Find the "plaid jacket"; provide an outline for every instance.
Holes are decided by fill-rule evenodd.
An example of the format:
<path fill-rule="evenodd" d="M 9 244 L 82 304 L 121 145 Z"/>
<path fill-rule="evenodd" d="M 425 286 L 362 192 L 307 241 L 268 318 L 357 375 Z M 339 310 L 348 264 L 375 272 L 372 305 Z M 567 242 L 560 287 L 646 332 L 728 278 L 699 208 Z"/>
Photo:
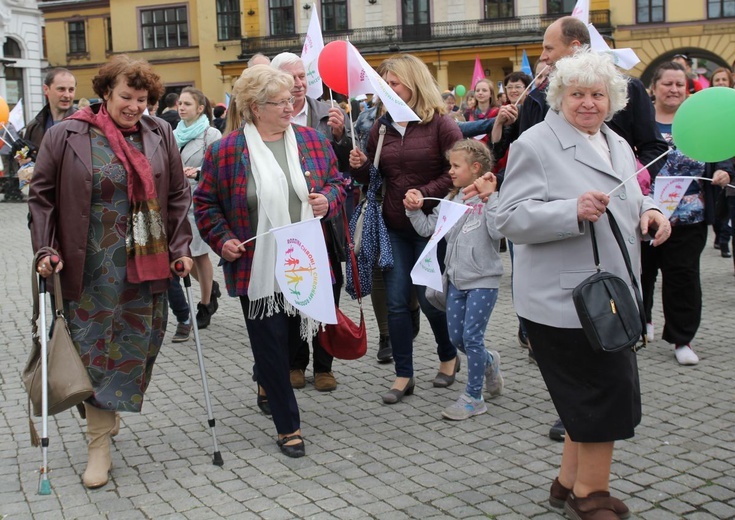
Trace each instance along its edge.
<path fill-rule="evenodd" d="M 255 235 L 247 208 L 247 180 L 250 166 L 249 153 L 243 132 L 238 130 L 217 141 L 207 150 L 201 170 L 201 179 L 194 193 L 194 207 L 197 226 L 202 237 L 217 254 L 221 254 L 224 243 L 232 239 L 243 241 Z M 336 157 L 329 142 L 320 134 L 310 128 L 293 125 L 303 172 L 310 172 L 305 177 L 308 190 L 325 195 L 329 202 L 328 216 L 337 215 L 345 199 L 344 180 L 338 170 Z M 228 294 L 234 297 L 247 295 L 251 268 L 255 245 L 255 241 L 246 245 L 246 252 L 235 262 L 222 262 Z"/>

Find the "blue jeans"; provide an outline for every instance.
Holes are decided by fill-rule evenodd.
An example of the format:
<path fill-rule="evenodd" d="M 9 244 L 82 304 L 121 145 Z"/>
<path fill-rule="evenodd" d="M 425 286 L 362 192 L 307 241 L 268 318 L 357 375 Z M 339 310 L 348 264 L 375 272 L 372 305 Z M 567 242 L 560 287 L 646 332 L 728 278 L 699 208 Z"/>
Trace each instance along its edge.
<path fill-rule="evenodd" d="M 183 288 L 181 284 L 181 278 L 177 276 L 174 276 L 170 283 L 168 291 L 169 306 L 176 318 L 178 323 L 183 323 L 189 320 L 189 308 Z"/>
<path fill-rule="evenodd" d="M 398 230 L 388 229 L 394 261 L 393 269 L 384 272 L 388 312 L 388 326 L 393 352 L 397 377 L 413 377 L 413 331 L 410 307 L 412 282 L 410 273 L 429 239 L 419 235 L 413 230 Z M 419 304 L 431 327 L 437 343 L 437 352 L 441 362 L 453 360 L 458 353 L 449 339 L 445 313 L 429 304 L 425 296 L 425 287 L 416 285 L 415 289 Z M 439 251 L 439 258 L 443 258 L 443 252 Z"/>
<path fill-rule="evenodd" d="M 476 399 L 481 399 L 486 365 L 492 362 L 492 358 L 485 347 L 484 335 L 490 317 L 498 296 L 498 289 L 481 288 L 477 289 L 461 290 L 455 288 L 453 284 L 449 281 L 447 293 L 447 323 L 450 340 L 456 348 L 467 355 L 468 378 L 466 388 L 466 393 Z"/>

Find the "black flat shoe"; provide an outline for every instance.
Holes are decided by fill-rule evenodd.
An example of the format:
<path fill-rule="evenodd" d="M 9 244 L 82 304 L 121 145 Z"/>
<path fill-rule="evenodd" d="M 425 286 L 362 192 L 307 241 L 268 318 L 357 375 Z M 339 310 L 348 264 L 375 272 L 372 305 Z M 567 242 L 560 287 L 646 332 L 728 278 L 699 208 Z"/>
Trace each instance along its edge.
<path fill-rule="evenodd" d="M 299 458 L 305 456 L 305 444 L 302 436 L 296 434 L 288 436 L 276 441 L 282 453 L 291 458 Z M 300 440 L 301 442 L 297 444 L 289 445 L 285 444 L 294 440 Z"/>
<path fill-rule="evenodd" d="M 272 414 L 268 401 L 267 395 L 261 395 L 260 391 L 261 391 L 262 387 L 258 384 L 257 394 L 257 398 L 256 402 L 259 409 L 267 416 L 271 416 Z"/>
<path fill-rule="evenodd" d="M 439 388 L 444 388 L 448 387 L 454 383 L 455 379 L 455 374 L 460 371 L 461 363 L 459 355 L 455 356 L 455 363 L 454 370 L 452 375 L 448 375 L 441 372 L 438 372 L 433 382 L 433 386 Z"/>
<path fill-rule="evenodd" d="M 221 293 L 219 285 L 216 281 L 213 281 L 210 299 L 211 310 L 211 314 L 217 313 L 218 308 L 218 298 L 221 297 Z"/>
<path fill-rule="evenodd" d="M 385 404 L 395 404 L 401 401 L 405 395 L 412 395 L 414 391 L 415 385 L 414 379 L 415 378 L 411 377 L 408 382 L 406 386 L 403 390 L 395 389 L 390 389 L 387 393 L 382 396 L 382 399 Z"/>

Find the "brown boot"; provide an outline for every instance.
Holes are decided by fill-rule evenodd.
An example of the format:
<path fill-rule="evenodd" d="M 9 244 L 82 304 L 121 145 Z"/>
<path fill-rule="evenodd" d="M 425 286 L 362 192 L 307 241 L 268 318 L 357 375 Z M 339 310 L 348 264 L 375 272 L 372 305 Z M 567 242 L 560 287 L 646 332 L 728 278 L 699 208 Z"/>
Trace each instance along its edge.
<path fill-rule="evenodd" d="M 110 432 L 115 428 L 115 415 L 114 411 L 102 410 L 85 403 L 85 407 L 87 419 L 88 459 L 87 467 L 83 475 L 83 482 L 86 487 L 92 489 L 104 486 L 109 480 L 109 472 L 111 468 L 110 443 Z"/>

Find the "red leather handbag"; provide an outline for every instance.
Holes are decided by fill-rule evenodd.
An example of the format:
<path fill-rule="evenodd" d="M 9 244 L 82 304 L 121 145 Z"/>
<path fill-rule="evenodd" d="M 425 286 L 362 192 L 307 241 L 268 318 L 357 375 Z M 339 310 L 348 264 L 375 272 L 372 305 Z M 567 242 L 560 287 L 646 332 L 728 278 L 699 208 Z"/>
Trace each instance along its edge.
<path fill-rule="evenodd" d="M 360 321 L 358 326 L 336 306 L 337 324 L 326 324 L 318 331 L 318 338 L 321 345 L 329 354 L 338 359 L 351 360 L 357 359 L 365 355 L 367 351 L 367 337 L 362 302 L 362 297 L 356 259 L 354 251 L 354 245 L 352 241 L 346 216 L 343 210 L 343 219 L 350 259 L 352 266 L 352 273 L 356 296 L 360 309 Z"/>

